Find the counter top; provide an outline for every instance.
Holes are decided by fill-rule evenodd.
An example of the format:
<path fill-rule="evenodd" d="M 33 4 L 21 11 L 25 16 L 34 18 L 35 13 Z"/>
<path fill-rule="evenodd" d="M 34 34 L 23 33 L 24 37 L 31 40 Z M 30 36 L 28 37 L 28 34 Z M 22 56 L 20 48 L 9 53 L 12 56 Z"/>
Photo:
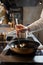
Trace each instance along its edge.
<path fill-rule="evenodd" d="M 41 56 L 39 55 L 38 57 L 37 55 L 32 58 L 33 57 L 24 57 L 12 56 L 8 56 L 0 55 L 0 62 L 20 62 L 24 63 L 22 62 L 26 63 L 24 62 L 29 63 L 43 63 L 43 55 Z"/>
<path fill-rule="evenodd" d="M 14 30 L 14 28 L 8 27 L 0 27 L 0 33 L 4 33 L 2 32 L 6 33 Z"/>

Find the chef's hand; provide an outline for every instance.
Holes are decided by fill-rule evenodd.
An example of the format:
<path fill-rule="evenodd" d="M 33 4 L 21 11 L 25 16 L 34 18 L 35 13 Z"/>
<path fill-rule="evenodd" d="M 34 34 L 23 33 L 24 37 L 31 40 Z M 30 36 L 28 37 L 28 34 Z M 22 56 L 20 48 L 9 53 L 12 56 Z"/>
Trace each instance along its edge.
<path fill-rule="evenodd" d="M 18 35 L 20 31 L 21 33 L 26 31 L 30 29 L 28 27 L 21 24 L 19 24 L 15 26 L 16 32 L 17 30 L 17 35 Z"/>

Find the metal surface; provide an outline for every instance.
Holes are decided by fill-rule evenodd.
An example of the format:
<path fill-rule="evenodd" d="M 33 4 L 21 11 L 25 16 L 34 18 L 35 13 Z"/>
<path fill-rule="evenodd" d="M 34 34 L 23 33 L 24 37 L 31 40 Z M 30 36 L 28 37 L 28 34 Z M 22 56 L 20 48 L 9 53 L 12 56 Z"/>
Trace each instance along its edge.
<path fill-rule="evenodd" d="M 15 40 L 10 40 L 12 41 L 8 44 L 7 45 L 3 50 L 1 54 L 4 54 L 4 56 L 10 47 L 9 46 L 9 44 L 13 41 Z M 41 42 L 32 34 L 30 34 L 29 37 L 32 37 L 34 40 L 35 41 L 39 43 L 40 45 L 41 46 L 42 46 Z"/>
<path fill-rule="evenodd" d="M 12 39 L 6 46 L 3 50 L 1 54 L 4 54 L 5 55 L 9 48 L 10 50 L 11 46 L 11 43 L 15 40 Z"/>

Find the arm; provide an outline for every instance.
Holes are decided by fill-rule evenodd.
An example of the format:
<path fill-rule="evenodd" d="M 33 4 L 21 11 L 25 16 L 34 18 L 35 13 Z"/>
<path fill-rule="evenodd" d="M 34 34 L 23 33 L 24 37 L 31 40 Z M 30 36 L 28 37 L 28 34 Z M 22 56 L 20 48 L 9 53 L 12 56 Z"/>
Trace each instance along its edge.
<path fill-rule="evenodd" d="M 40 19 L 39 19 L 33 23 L 28 26 L 29 29 L 30 27 L 30 31 L 42 30 L 43 28 L 43 8 L 40 16 Z"/>
<path fill-rule="evenodd" d="M 30 31 L 41 30 L 43 29 L 43 18 L 40 18 L 40 19 L 29 25 L 28 28 L 30 28 Z"/>
<path fill-rule="evenodd" d="M 26 26 L 20 24 L 16 26 L 16 30 L 19 31 L 26 31 L 27 30 L 31 32 L 31 31 L 35 32 L 33 31 L 38 31 L 43 29 L 43 9 L 40 16 L 40 18 L 38 20 L 31 24 L 26 27 Z"/>

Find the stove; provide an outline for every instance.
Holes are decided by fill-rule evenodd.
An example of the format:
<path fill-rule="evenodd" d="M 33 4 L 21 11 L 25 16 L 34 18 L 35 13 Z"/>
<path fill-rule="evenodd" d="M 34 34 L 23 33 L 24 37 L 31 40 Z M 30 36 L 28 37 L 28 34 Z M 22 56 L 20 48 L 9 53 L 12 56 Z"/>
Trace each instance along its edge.
<path fill-rule="evenodd" d="M 7 59 L 7 61 L 14 62 L 17 63 L 18 62 L 18 63 L 21 62 L 21 63 L 35 63 L 36 64 L 37 63 L 37 65 L 41 65 L 41 63 L 43 63 L 43 50 L 39 50 L 38 49 L 35 51 L 36 52 L 29 55 L 29 54 L 24 54 L 24 55 L 23 54 L 18 54 L 18 53 L 16 53 L 10 50 L 11 49 L 7 50 L 7 52 L 6 51 L 4 51 L 4 54 L 2 53 L 1 54 L 5 55 L 5 56 L 7 56 L 7 58 L 9 58 L 9 59 Z M 42 45 L 39 41 L 34 35 L 31 35 L 29 36 L 29 40 L 33 40 L 33 41 L 36 41 L 39 42 L 40 45 Z M 40 64 L 38 64 L 39 62 Z M 33 36 L 31 37 L 31 36 Z M 32 37 L 34 37 L 32 38 Z M 35 38 L 33 39 L 33 38 Z M 2 51 L 3 52 L 3 51 Z M 24 64 L 23 65 L 24 65 Z M 27 64 L 26 64 L 27 65 Z M 43 65 L 43 64 L 42 64 Z"/>
<path fill-rule="evenodd" d="M 34 55 L 34 53 L 30 55 L 21 55 L 13 52 L 9 49 L 7 53 L 4 55 L 7 56 L 9 58 L 9 56 L 11 60 L 12 58 L 12 61 L 10 60 L 11 63 L 13 61 L 14 64 L 18 64 L 19 63 L 21 65 L 22 62 L 22 65 L 26 65 L 25 64 L 27 65 L 32 64 L 30 65 L 34 64 L 37 65 L 35 64 L 40 65 L 42 64 L 43 65 L 43 51 L 41 50 L 37 50 L 35 53 Z M 5 61 L 4 64 L 6 64 Z M 8 61 L 7 63 L 9 63 Z M 9 60 L 10 59 L 8 59 L 8 60 Z"/>
<path fill-rule="evenodd" d="M 43 55 L 43 50 L 36 50 L 35 53 L 33 53 L 29 55 L 28 53 L 27 55 L 18 54 L 18 53 L 14 52 L 9 49 L 7 50 L 7 52 L 6 51 L 4 51 L 5 52 L 4 55 L 7 55 L 10 56 L 10 55 L 13 56 L 16 55 L 16 56 L 35 56 L 35 55 Z M 30 36 L 27 37 L 30 41 L 37 41 L 40 45 L 43 45 L 38 40 L 33 34 L 30 34 Z M 2 51 L 3 52 L 3 51 Z"/>
<path fill-rule="evenodd" d="M 19 54 L 14 52 L 9 49 L 5 55 L 6 55 L 10 56 L 8 55 L 12 56 L 16 55 L 14 56 L 33 56 L 37 55 L 38 56 L 43 55 L 43 50 L 36 50 L 36 52 L 29 55 L 30 54 L 26 54 L 22 55 L 24 54 Z"/>

